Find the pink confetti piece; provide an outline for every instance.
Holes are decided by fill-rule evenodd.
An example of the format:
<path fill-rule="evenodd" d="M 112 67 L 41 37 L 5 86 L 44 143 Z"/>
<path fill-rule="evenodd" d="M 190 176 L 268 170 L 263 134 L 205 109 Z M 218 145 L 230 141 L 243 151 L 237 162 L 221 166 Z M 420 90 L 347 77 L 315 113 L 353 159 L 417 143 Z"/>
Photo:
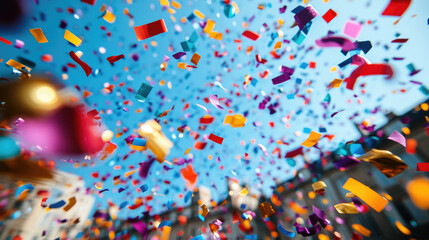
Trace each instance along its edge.
<path fill-rule="evenodd" d="M 345 26 L 344 29 L 344 34 L 352 38 L 357 38 L 361 30 L 362 26 L 360 23 L 352 21 L 348 21 Z"/>
<path fill-rule="evenodd" d="M 395 130 L 388 138 L 388 139 L 396 142 L 404 146 L 405 148 L 406 146 L 406 139 L 402 134 Z"/>
<path fill-rule="evenodd" d="M 211 95 L 210 94 L 209 99 L 212 104 L 213 105 L 217 108 L 221 110 L 223 110 L 225 109 L 221 106 L 218 98 L 217 95 Z"/>
<path fill-rule="evenodd" d="M 205 107 L 199 104 L 196 104 L 196 105 L 204 110 L 208 113 L 209 113 L 209 110 Z"/>
<path fill-rule="evenodd" d="M 258 144 L 258 145 L 264 153 L 265 156 L 268 157 L 268 155 L 266 147 L 261 144 Z"/>

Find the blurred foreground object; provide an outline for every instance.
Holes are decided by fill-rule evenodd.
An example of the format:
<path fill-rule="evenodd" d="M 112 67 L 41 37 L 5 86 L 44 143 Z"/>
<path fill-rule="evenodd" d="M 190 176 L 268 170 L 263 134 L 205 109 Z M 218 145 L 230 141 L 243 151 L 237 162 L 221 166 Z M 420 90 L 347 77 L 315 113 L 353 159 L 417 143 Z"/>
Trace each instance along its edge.
<path fill-rule="evenodd" d="M 165 157 L 169 154 L 170 150 L 173 146 L 173 144 L 161 131 L 162 127 L 154 120 L 148 120 L 147 122 L 141 125 L 138 131 L 141 136 L 147 139 L 146 145 L 152 152 L 156 157 L 157 161 L 161 163 L 163 162 Z"/>
<path fill-rule="evenodd" d="M 87 115 L 83 106 L 65 106 L 46 116 L 35 119 L 26 119 L 24 123 L 18 129 L 21 140 L 28 146 L 38 146 L 42 148 L 41 154 L 46 155 L 63 155 L 86 154 L 93 154 L 99 151 L 103 148 L 104 144 L 101 137 L 101 131 L 95 122 Z"/>
<path fill-rule="evenodd" d="M 34 117 L 43 115 L 59 107 L 61 104 L 60 98 L 57 93 L 58 87 L 51 83 L 50 79 L 40 76 L 35 76 L 30 79 L 21 80 L 17 80 L 2 84 L 0 84 L 0 97 L 1 107 L 0 118 L 4 118 L 6 119 L 17 116 L 22 117 Z"/>
<path fill-rule="evenodd" d="M 6 160 L 0 161 L 0 176 L 8 178 L 12 180 L 20 180 L 34 182 L 38 182 L 49 179 L 53 178 L 53 172 L 49 169 L 40 165 L 37 161 L 32 160 L 29 155 L 25 154 L 21 154 L 20 156 Z"/>
<path fill-rule="evenodd" d="M 409 181 L 406 187 L 408 193 L 412 201 L 415 205 L 421 209 L 428 210 L 429 210 L 429 180 L 426 178 L 422 177 L 418 177 L 414 179 L 410 181 Z"/>

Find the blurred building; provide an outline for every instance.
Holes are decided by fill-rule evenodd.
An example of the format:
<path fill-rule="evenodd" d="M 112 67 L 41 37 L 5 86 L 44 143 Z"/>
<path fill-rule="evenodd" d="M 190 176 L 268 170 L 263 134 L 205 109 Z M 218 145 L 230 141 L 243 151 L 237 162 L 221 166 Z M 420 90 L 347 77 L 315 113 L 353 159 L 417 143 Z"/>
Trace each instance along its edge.
<path fill-rule="evenodd" d="M 61 171 L 55 171 L 53 180 L 45 181 L 33 185 L 34 189 L 26 193 L 21 193 L 27 196 L 22 200 L 14 196 L 17 188 L 15 183 L 2 180 L 1 184 L 2 188 L 1 198 L 1 202 L 5 204 L 1 209 L 12 209 L 14 212 L 9 216 L 3 219 L 0 229 L 0 240 L 19 239 L 25 240 L 44 239 L 74 239 L 84 227 L 85 222 L 88 218 L 92 210 L 95 201 L 94 197 L 85 193 L 85 183 L 79 176 Z M 50 204 L 63 200 L 68 204 L 70 197 L 76 197 L 76 204 L 68 211 L 64 211 L 63 207 L 47 211 L 42 206 L 43 193 L 49 192 L 49 196 L 46 202 Z"/>
<path fill-rule="evenodd" d="M 425 117 L 428 111 L 422 111 L 419 106 L 404 115 L 399 117 L 392 114 L 388 114 L 389 122 L 380 129 L 384 132 L 375 148 L 389 151 L 398 156 L 408 165 L 408 169 L 393 178 L 389 179 L 370 163 L 363 163 L 342 172 L 333 166 L 330 157 L 321 161 L 316 161 L 307 168 L 301 169 L 295 178 L 280 185 L 275 194 L 282 200 L 282 213 L 278 220 L 285 229 L 295 230 L 293 224 L 298 216 L 296 212 L 290 208 L 292 202 L 302 206 L 309 207 L 307 214 L 299 214 L 304 220 L 308 219 L 308 215 L 312 213 L 310 206 L 314 205 L 325 211 L 334 229 L 342 235 L 342 239 L 351 239 L 353 231 L 351 225 L 355 223 L 360 224 L 372 232 L 368 239 L 380 240 L 385 239 L 429 239 L 429 212 L 418 208 L 412 203 L 406 189 L 406 183 L 418 175 L 429 176 L 428 172 L 417 172 L 416 167 L 418 162 L 429 162 L 429 135 L 428 128 L 425 129 Z M 367 213 L 351 214 L 339 214 L 332 206 L 345 201 L 350 202 L 345 196 L 348 191 L 342 188 L 350 176 L 366 185 L 378 193 L 387 193 L 392 199 L 383 211 L 379 213 L 370 208 Z M 408 128 L 410 132 L 406 139 L 413 139 L 418 143 L 414 154 L 407 153 L 405 148 L 399 144 L 386 138 L 395 130 L 401 132 L 401 128 Z M 325 196 L 314 195 L 312 183 L 321 180 L 327 184 Z M 404 234 L 395 226 L 395 221 L 399 221 L 412 232 L 410 236 Z M 321 233 L 326 235 L 333 239 L 335 233 L 323 229 Z M 317 234 L 312 237 L 305 238 L 300 235 L 296 235 L 295 239 L 319 239 Z M 374 140 L 373 136 L 361 131 L 366 138 Z M 280 234 L 280 239 L 290 239 Z M 321 167 L 326 162 L 325 166 Z"/>

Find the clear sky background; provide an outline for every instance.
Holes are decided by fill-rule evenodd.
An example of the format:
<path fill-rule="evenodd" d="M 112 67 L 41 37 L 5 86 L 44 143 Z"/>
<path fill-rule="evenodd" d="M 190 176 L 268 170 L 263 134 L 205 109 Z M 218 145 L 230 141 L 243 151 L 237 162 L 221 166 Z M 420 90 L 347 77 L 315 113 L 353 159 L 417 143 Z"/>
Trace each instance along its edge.
<path fill-rule="evenodd" d="M 323 152 L 334 150 L 341 143 L 359 138 L 359 133 L 353 125 L 367 119 L 378 126 L 385 124 L 384 114 L 392 111 L 399 116 L 427 98 L 411 80 L 429 84 L 426 66 L 429 47 L 427 41 L 429 34 L 428 17 L 429 1 L 414 0 L 399 22 L 393 25 L 398 18 L 380 15 L 389 1 L 332 0 L 326 3 L 321 0 L 308 1 L 320 14 L 313 21 L 308 36 L 300 46 L 291 40 L 298 28 L 290 28 L 294 22 L 292 10 L 303 2 L 297 1 L 270 1 L 236 0 L 240 12 L 234 18 L 227 18 L 219 1 L 179 1 L 183 5 L 174 15 L 177 21 L 173 22 L 168 12 L 155 0 L 136 0 L 131 5 L 123 0 L 98 0 L 94 7 L 75 0 L 39 0 L 39 4 L 29 0 L 25 3 L 26 15 L 21 23 L 12 28 L 0 29 L 0 36 L 13 41 L 18 38 L 26 43 L 22 49 L 0 43 L 0 70 L 4 77 L 12 77 L 12 69 L 4 63 L 9 59 L 20 56 L 36 62 L 35 72 L 50 72 L 68 87 L 76 85 L 93 93 L 85 102 L 93 109 L 105 112 L 100 115 L 106 127 L 116 133 L 127 127 L 129 132 L 111 141 L 119 146 L 117 151 L 106 160 L 92 159 L 97 163 L 92 167 L 73 168 L 72 164 L 58 160 L 60 169 L 81 175 L 92 190 L 99 191 L 93 185 L 100 180 L 92 178 L 90 173 L 97 172 L 102 176 L 110 175 L 102 186 L 110 191 L 94 195 L 100 208 L 106 207 L 109 200 L 118 205 L 124 201 L 133 202 L 138 196 L 147 196 L 151 192 L 141 193 L 135 189 L 145 183 L 153 190 L 166 196 L 157 196 L 147 204 L 153 207 L 153 213 L 165 211 L 168 199 L 184 206 L 184 200 L 178 196 L 188 191 L 179 171 L 183 166 L 168 166 L 174 169 L 166 171 L 160 163 L 154 163 L 146 180 L 140 180 L 137 173 L 132 176 L 141 182 L 134 187 L 129 179 L 126 184 L 113 186 L 113 176 L 121 175 L 130 170 L 129 166 L 138 167 L 139 162 L 146 161 L 150 152 L 134 153 L 124 161 L 122 158 L 131 151 L 123 139 L 138 128 L 138 124 L 154 118 L 154 114 L 175 107 L 163 120 L 167 120 L 166 124 L 162 123 L 163 131 L 175 144 L 167 160 L 173 162 L 174 158 L 190 158 L 184 155 L 185 149 L 192 148 L 194 170 L 199 174 L 197 184 L 209 187 L 215 201 L 226 197 L 226 177 L 233 177 L 247 183 L 268 196 L 276 179 L 282 182 L 293 176 L 293 172 L 303 166 L 303 159 L 297 159 L 294 168 L 284 159 L 270 153 L 279 146 L 282 155 L 298 147 L 308 136 L 304 127 L 318 132 L 321 127 L 327 128 L 326 134 L 337 135 L 331 143 L 325 137 L 317 144 Z M 359 78 L 353 91 L 346 89 L 345 85 L 328 91 L 326 87 L 333 79 L 348 77 L 357 66 L 349 66 L 331 73 L 331 68 L 349 57 L 342 54 L 339 48 L 317 48 L 314 41 L 327 35 L 328 31 L 344 37 L 343 28 L 350 19 L 362 23 L 362 29 L 356 41 L 370 40 L 373 47 L 365 57 L 372 63 L 389 62 L 396 73 L 392 79 L 386 80 L 384 76 L 372 76 Z M 189 38 L 194 30 L 200 35 L 196 52 L 202 56 L 197 69 L 179 69 L 172 55 L 182 50 L 179 43 Z M 198 21 L 181 23 L 180 19 L 189 15 L 195 8 L 205 14 L 205 20 L 211 19 L 216 22 L 215 31 L 223 33 L 223 41 L 212 39 L 203 33 Z M 132 24 L 139 26 L 163 18 L 169 32 L 138 42 Z M 181 139 L 176 128 L 186 125 L 203 135 L 214 134 L 224 138 L 222 146 L 210 141 L 203 151 L 194 150 L 194 138 L 186 131 Z M 83 52 L 82 60 L 100 71 L 98 75 L 86 76 L 80 67 L 67 69 L 68 80 L 61 80 L 62 67 L 69 63 L 74 63 L 68 54 L 70 50 Z M 274 43 L 285 39 L 292 42 L 281 47 L 287 53 L 280 59 L 273 59 L 269 53 L 274 46 L 268 46 L 278 18 L 285 22 L 280 29 L 284 34 L 284 38 L 277 38 Z M 248 113 L 246 127 L 232 128 L 222 122 L 229 109 L 238 114 Z M 144 80 L 155 86 L 145 103 L 135 101 L 134 94 L 127 91 L 128 87 L 136 91 Z M 273 86 L 271 79 L 280 75 L 279 67 L 283 65 L 296 69 L 292 79 L 285 83 Z M 75 47 L 63 39 L 64 30 L 59 27 L 61 19 L 67 22 L 67 29 L 83 39 L 81 47 Z M 203 100 L 214 94 L 231 100 L 231 106 L 220 110 Z M 270 115 L 268 109 L 257 109 L 264 93 L 272 97 L 271 103 L 279 102 L 276 114 Z M 195 104 L 204 105 L 216 120 L 204 130 L 198 130 L 199 119 L 207 113 Z M 100 18 L 100 8 L 104 2 L 117 17 L 113 25 Z M 42 44 L 37 43 L 28 30 L 33 28 L 42 28 L 49 42 Z M 249 30 L 261 33 L 261 38 L 254 42 L 242 36 L 245 21 Z M 339 15 L 328 24 L 320 17 L 331 8 Z M 247 74 L 259 80 L 256 86 L 249 85 L 243 90 L 243 83 Z M 287 94 L 295 94 L 296 90 L 312 101 L 304 106 L 304 98 L 287 99 Z M 105 58 L 123 53 L 126 57 L 112 65 Z M 423 71 L 411 77 L 406 65 L 410 63 Z M 317 149 L 306 149 L 308 158 L 317 159 L 321 151 Z M 120 212 L 125 216 L 138 216 L 142 209 L 133 211 L 125 208 Z M 256 68 L 255 57 L 257 53 L 269 62 Z M 106 84 L 115 84 L 114 93 L 106 94 L 101 91 Z M 321 104 L 328 92 L 331 96 L 331 103 L 326 111 Z M 51 54 L 54 60 L 51 64 L 39 60 L 43 54 Z M 166 71 L 159 71 L 164 56 L 170 57 Z M 316 68 L 300 68 L 301 63 L 316 62 Z M 406 44 L 390 43 L 396 38 L 409 38 Z M 229 53 L 221 58 L 214 58 L 214 51 Z M 265 157 L 258 144 L 267 148 L 270 157 Z M 261 79 L 258 74 L 266 70 L 270 72 L 266 79 Z M 242 50 L 238 51 L 234 39 L 241 39 Z M 134 17 L 132 21 L 123 12 L 126 7 Z M 171 89 L 158 83 L 163 80 L 171 83 Z M 288 10 L 283 14 L 279 14 L 279 8 L 286 5 Z M 253 51 L 247 56 L 245 49 L 253 45 Z M 330 114 L 340 110 L 345 110 L 331 119 Z M 278 145 L 275 140 L 282 140 L 290 145 Z M 227 92 L 212 83 L 219 81 Z M 375 114 L 370 112 L 378 106 L 382 110 Z M 188 53 L 184 61 L 189 63 L 192 53 Z M 132 54 L 139 54 L 138 62 L 131 58 Z M 405 57 L 403 61 L 394 61 L 392 57 Z M 244 161 L 244 153 L 249 153 L 250 161 Z M 182 111 L 186 103 L 191 104 L 188 110 Z M 124 100 L 130 100 L 132 105 L 123 105 Z M 119 186 L 128 189 L 118 194 Z M 85 163 L 83 157 L 72 160 Z M 122 170 L 114 170 L 112 166 L 122 166 Z M 74 9 L 74 14 L 67 12 L 67 8 Z M 268 24 L 270 31 L 264 29 L 264 23 Z M 302 79 L 302 83 L 296 84 L 296 78 Z M 258 9 L 259 4 L 265 5 L 262 10 Z M 142 109 L 143 113 L 136 113 L 136 109 Z M 148 50 L 144 49 L 143 44 L 148 44 Z M 124 81 L 125 87 L 117 86 Z M 363 89 L 360 83 L 367 83 Z M 276 127 L 270 127 L 271 120 Z M 101 47 L 107 50 L 102 54 Z M 128 113 L 121 108 L 126 106 Z M 254 127 L 256 121 L 261 125 Z M 290 55 L 296 55 L 292 61 Z"/>

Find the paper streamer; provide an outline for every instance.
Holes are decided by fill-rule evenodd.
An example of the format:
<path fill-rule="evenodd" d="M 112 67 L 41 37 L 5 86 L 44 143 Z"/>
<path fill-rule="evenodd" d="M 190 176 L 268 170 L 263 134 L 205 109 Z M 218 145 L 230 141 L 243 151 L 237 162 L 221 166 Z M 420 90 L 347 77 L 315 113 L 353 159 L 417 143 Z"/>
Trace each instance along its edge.
<path fill-rule="evenodd" d="M 31 184 L 25 184 L 21 186 L 16 190 L 15 195 L 15 197 L 17 197 L 23 192 L 26 190 L 33 190 L 34 188 L 35 187 Z"/>
<path fill-rule="evenodd" d="M 388 203 L 388 200 L 383 197 L 370 188 L 356 180 L 352 178 L 349 178 L 345 184 L 344 183 L 343 188 L 353 193 L 354 194 L 367 204 L 372 207 L 375 211 L 380 212 L 383 210 Z"/>
<path fill-rule="evenodd" d="M 355 69 L 352 73 L 349 78 L 346 79 L 347 83 L 346 88 L 352 90 L 353 90 L 355 84 L 358 77 L 362 76 L 373 75 L 388 75 L 386 79 L 388 79 L 392 78 L 393 74 L 393 70 L 391 66 L 387 64 L 364 64 Z"/>
<path fill-rule="evenodd" d="M 171 227 L 171 222 L 167 220 L 166 220 L 162 222 L 161 222 L 158 227 L 158 229 L 159 229 L 165 226 Z"/>
<path fill-rule="evenodd" d="M 139 41 L 155 36 L 168 31 L 164 21 L 165 20 L 161 19 L 147 24 L 135 27 L 134 26 L 134 30 L 138 40 Z"/>
<path fill-rule="evenodd" d="M 111 56 L 107 58 L 106 59 L 110 62 L 108 63 L 112 64 L 117 61 L 121 59 L 124 59 L 124 54 L 120 54 L 122 55 Z"/>
<path fill-rule="evenodd" d="M 86 72 L 84 73 L 88 76 L 87 77 L 92 73 L 92 68 L 87 64 L 81 60 L 80 59 L 73 51 L 70 51 L 69 54 L 72 59 L 81 66 L 81 68 Z"/>
<path fill-rule="evenodd" d="M 62 209 L 66 212 L 69 211 L 76 203 L 77 202 L 75 197 L 71 197 L 70 199 L 69 197 L 69 203 Z"/>
<path fill-rule="evenodd" d="M 315 42 L 317 46 L 322 47 L 341 47 L 343 51 L 350 51 L 355 49 L 356 48 L 356 44 L 350 40 L 344 37 L 336 36 L 329 36 L 318 39 Z"/>
<path fill-rule="evenodd" d="M 406 147 L 406 138 L 401 134 L 397 131 L 395 130 L 388 138 L 388 139 L 396 142 L 402 145 L 402 146 Z"/>

